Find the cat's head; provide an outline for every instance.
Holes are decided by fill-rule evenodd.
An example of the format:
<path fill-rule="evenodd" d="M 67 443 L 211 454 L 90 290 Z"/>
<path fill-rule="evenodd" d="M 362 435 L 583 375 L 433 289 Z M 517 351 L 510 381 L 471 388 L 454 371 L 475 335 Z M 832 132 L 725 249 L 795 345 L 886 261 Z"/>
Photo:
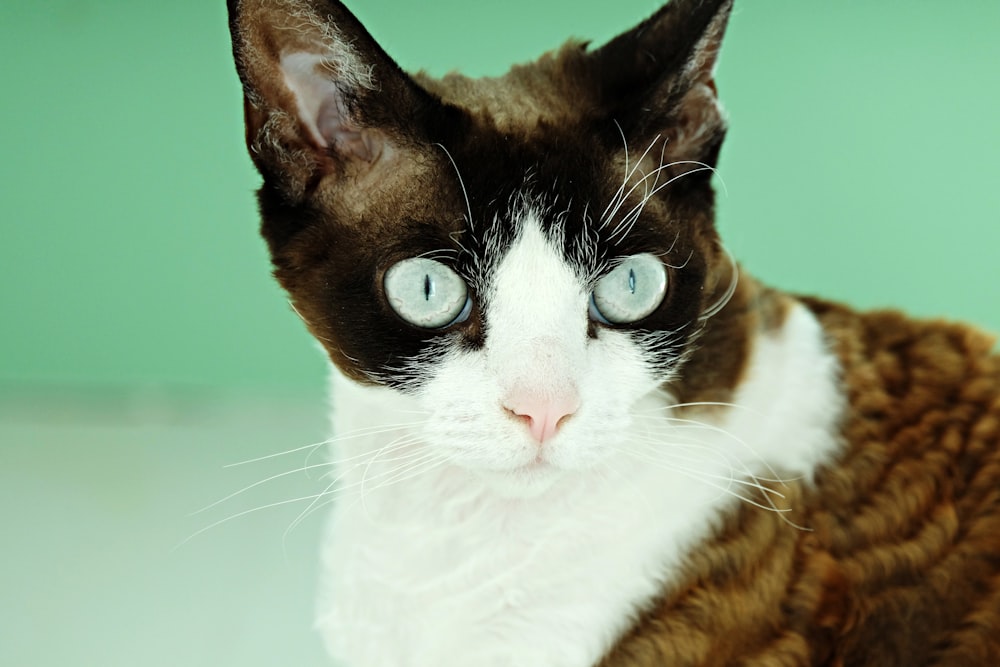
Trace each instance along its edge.
<path fill-rule="evenodd" d="M 230 0 L 235 58 L 245 93 L 246 137 L 251 156 L 265 180 L 259 194 L 263 233 L 271 252 L 276 274 L 305 322 L 343 373 L 361 383 L 381 384 L 417 397 L 430 412 L 427 438 L 464 467 L 515 475 L 542 468 L 583 469 L 612 454 L 642 400 L 665 390 L 678 400 L 726 398 L 746 357 L 742 290 L 736 289 L 735 266 L 718 242 L 714 226 L 712 175 L 726 128 L 712 77 L 731 0 L 674 0 L 645 22 L 597 49 L 575 42 L 499 78 L 475 80 L 452 74 L 440 80 L 405 74 L 340 3 L 327 0 Z"/>

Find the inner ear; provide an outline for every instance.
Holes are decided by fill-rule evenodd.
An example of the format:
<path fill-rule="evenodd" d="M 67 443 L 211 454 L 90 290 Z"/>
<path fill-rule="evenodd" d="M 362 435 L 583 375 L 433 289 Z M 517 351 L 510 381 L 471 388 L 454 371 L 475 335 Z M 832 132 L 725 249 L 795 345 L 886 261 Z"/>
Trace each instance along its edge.
<path fill-rule="evenodd" d="M 317 54 L 305 52 L 296 52 L 283 55 L 280 60 L 280 66 L 286 85 L 295 96 L 299 120 L 317 147 L 334 152 L 342 157 L 372 163 L 380 157 L 385 146 L 386 138 L 382 132 L 362 126 L 352 114 L 350 91 L 344 85 L 335 64 Z M 353 82 L 369 90 L 372 86 L 371 81 L 362 79 Z"/>
<path fill-rule="evenodd" d="M 247 143 L 252 159 L 266 180 L 291 201 L 298 201 L 318 187 L 342 187 L 360 194 L 394 170 L 390 166 L 411 144 L 420 143 L 427 129 L 426 122 L 439 108 L 439 102 L 397 66 L 344 5 L 333 0 L 229 0 L 229 11 L 235 61 L 243 85 Z"/>

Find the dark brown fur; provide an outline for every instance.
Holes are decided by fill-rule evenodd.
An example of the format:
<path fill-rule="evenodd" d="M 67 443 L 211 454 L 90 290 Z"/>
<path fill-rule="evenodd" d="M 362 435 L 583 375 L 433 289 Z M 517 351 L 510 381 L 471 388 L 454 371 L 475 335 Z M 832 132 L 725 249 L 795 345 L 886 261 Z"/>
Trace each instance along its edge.
<path fill-rule="evenodd" d="M 725 131 L 710 74 L 729 10 L 728 1 L 675 0 L 645 23 L 595 51 L 577 42 L 501 78 L 475 81 L 453 74 L 441 80 L 403 74 L 340 3 L 311 0 L 279 2 L 230 1 L 237 67 L 246 90 L 247 145 L 265 180 L 260 193 L 263 226 L 278 279 L 335 364 L 357 380 L 370 383 L 375 372 L 391 385 L 401 362 L 428 349 L 439 332 L 419 331 L 395 318 L 379 289 L 384 269 L 398 259 L 440 249 L 455 253 L 455 270 L 463 275 L 472 270 L 460 253 L 483 253 L 474 224 L 497 219 L 497 234 L 509 233 L 510 200 L 527 192 L 565 217 L 568 237 L 585 233 L 585 204 L 605 204 L 621 184 L 624 167 L 623 133 L 635 151 L 669 138 L 663 157 L 715 164 Z M 950 667 L 1000 665 L 1000 364 L 987 337 L 961 325 L 914 321 L 892 312 L 863 314 L 807 298 L 841 363 L 849 407 L 841 430 L 846 453 L 811 483 L 799 482 L 782 489 L 792 513 L 784 516 L 745 505 L 721 526 L 715 537 L 695 550 L 677 582 L 626 633 L 601 664 L 605 667 L 792 666 Z M 779 328 L 794 300 L 743 277 L 728 306 L 697 329 L 690 324 L 724 294 L 735 269 L 722 250 L 714 229 L 714 197 L 707 174 L 692 172 L 655 198 L 622 248 L 601 239 L 600 251 L 610 256 L 656 249 L 673 265 L 665 304 L 635 328 L 684 332 L 678 343 L 693 349 L 671 389 L 682 401 L 726 401 L 742 377 L 754 333 Z M 294 99 L 276 74 L 276 58 L 288 43 L 309 50 L 322 40 L 327 17 L 371 67 L 378 86 L 345 88 L 349 130 L 373 149 L 360 151 L 319 145 L 295 118 Z M 483 325 L 476 313 L 452 330 L 469 346 L 482 345 Z M 289 6 L 316 19 L 287 28 Z M 632 182 L 658 166 L 659 152 L 646 160 Z M 343 74 L 343 62 L 331 64 L 334 76 Z"/>
<path fill-rule="evenodd" d="M 247 145 L 265 181 L 259 193 L 263 234 L 270 248 L 276 277 L 290 295 L 297 311 L 340 369 L 361 382 L 373 375 L 399 379 L 403 363 L 427 349 L 439 332 L 415 330 L 393 314 L 381 292 L 381 277 L 388 266 L 404 257 L 440 249 L 459 254 L 455 267 L 462 276 L 472 272 L 473 259 L 484 260 L 483 225 L 498 219 L 496 234 L 511 233 L 511 201 L 531 195 L 567 222 L 568 242 L 584 232 L 586 207 L 604 207 L 621 185 L 626 162 L 623 135 L 630 141 L 633 164 L 647 145 L 656 145 L 628 185 L 659 166 L 660 159 L 687 161 L 664 172 L 661 181 L 685 175 L 647 205 L 648 212 L 619 246 L 601 238 L 600 251 L 604 259 L 657 250 L 674 266 L 668 300 L 641 325 L 650 330 L 679 331 L 673 355 L 693 336 L 728 342 L 712 348 L 709 360 L 696 353 L 687 385 L 676 390 L 685 396 L 723 396 L 736 381 L 746 349 L 746 327 L 740 325 L 742 294 L 701 333 L 694 324 L 700 313 L 721 298 L 734 269 L 721 248 L 713 225 L 714 199 L 708 172 L 690 163 L 715 164 L 726 127 L 715 103 L 711 72 L 728 14 L 712 2 L 685 8 L 676 3 L 595 52 L 578 42 L 498 79 L 475 81 L 454 74 L 439 82 L 405 76 L 342 5 L 313 0 L 280 3 L 250 0 L 230 3 L 235 57 L 246 94 Z M 344 96 L 351 113 L 350 124 L 386 149 L 371 160 L 315 142 L 298 119 L 294 95 L 283 85 L 278 60 L 285 49 L 322 51 L 327 29 L 338 31 L 379 82 L 375 89 L 346 85 Z M 481 344 L 482 321 L 474 314 L 457 329 L 471 346 Z M 625 211 L 639 202 L 641 189 L 627 199 Z M 510 175 L 531 175 L 521 182 Z M 662 39 L 673 32 L 682 39 Z"/>

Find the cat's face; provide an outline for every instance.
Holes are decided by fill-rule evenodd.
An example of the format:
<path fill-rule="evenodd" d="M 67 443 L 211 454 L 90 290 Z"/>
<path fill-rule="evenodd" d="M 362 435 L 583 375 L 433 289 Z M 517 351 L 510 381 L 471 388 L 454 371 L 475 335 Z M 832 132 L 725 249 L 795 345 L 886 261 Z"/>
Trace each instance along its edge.
<path fill-rule="evenodd" d="M 681 399 L 712 398 L 733 386 L 743 358 L 741 315 L 717 311 L 734 296 L 735 268 L 716 240 L 710 179 L 724 131 L 712 74 L 729 3 L 675 1 L 648 21 L 594 52 L 577 43 L 498 79 L 476 81 L 453 75 L 439 81 L 403 74 L 339 2 L 246 0 L 231 5 L 236 57 L 246 93 L 248 145 L 265 181 L 260 193 L 263 227 L 278 277 L 309 327 L 343 373 L 363 383 L 382 384 L 411 396 L 427 411 L 426 440 L 456 463 L 528 491 L 565 472 L 589 468 L 613 455 L 645 399 L 663 390 Z M 712 355 L 700 353 L 698 343 L 712 339 Z"/>

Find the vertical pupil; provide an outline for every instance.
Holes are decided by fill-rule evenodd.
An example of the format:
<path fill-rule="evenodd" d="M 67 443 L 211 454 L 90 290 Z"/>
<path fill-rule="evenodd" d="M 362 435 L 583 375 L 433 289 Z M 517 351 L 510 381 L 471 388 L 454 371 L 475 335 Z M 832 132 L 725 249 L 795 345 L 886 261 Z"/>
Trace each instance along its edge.
<path fill-rule="evenodd" d="M 635 295 L 636 287 L 636 278 L 633 269 L 630 269 L 629 273 L 628 286 L 631 293 Z"/>
<path fill-rule="evenodd" d="M 429 301 L 433 293 L 433 282 L 429 274 L 425 274 L 423 287 L 424 289 L 424 293 L 425 301 Z"/>

